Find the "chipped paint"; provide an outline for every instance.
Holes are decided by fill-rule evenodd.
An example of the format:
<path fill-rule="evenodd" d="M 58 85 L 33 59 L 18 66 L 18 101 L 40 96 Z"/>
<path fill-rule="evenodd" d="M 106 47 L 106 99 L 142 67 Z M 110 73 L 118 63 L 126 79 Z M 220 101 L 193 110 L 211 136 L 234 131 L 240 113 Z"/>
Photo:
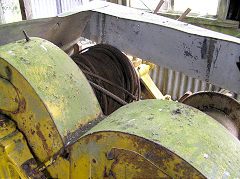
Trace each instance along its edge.
<path fill-rule="evenodd" d="M 0 47 L 1 55 L 4 59 L 21 73 L 42 101 L 51 116 L 63 141 L 66 141 L 69 135 L 79 128 L 79 124 L 85 125 L 92 120 L 97 118 L 101 114 L 101 110 L 97 100 L 93 91 L 82 72 L 79 69 L 75 63 L 62 51 L 54 45 L 45 40 L 37 38 L 33 38 L 27 43 L 23 40 Z M 8 52 L 9 50 L 13 51 L 16 55 L 12 57 Z M 25 52 L 29 52 L 26 55 Z"/>
<path fill-rule="evenodd" d="M 138 102 L 132 103 L 125 106 L 113 113 L 88 132 L 89 137 L 97 132 L 104 133 L 111 131 L 116 133 L 121 132 L 142 137 L 165 147 L 179 156 L 208 178 L 220 178 L 224 176 L 227 171 L 231 174 L 230 177 L 235 178 L 240 176 L 239 166 L 240 158 L 240 141 L 236 138 L 220 124 L 207 115 L 196 109 L 173 101 L 151 100 L 145 100 Z M 110 139 L 106 139 L 108 146 L 113 139 L 113 135 Z M 124 144 L 118 140 L 120 144 L 119 148 L 125 148 Z M 127 122 L 133 118 L 137 119 L 129 124 Z M 149 107 L 153 108 L 150 110 L 147 108 Z M 151 149 L 150 153 L 155 150 Z M 163 109 L 160 113 L 159 109 Z M 127 123 L 129 127 L 125 127 Z"/>

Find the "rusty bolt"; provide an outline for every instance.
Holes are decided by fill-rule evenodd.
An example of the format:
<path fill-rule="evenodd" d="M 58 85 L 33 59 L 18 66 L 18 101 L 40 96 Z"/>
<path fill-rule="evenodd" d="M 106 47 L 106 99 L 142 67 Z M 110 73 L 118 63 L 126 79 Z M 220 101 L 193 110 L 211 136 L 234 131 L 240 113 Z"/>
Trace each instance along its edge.
<path fill-rule="evenodd" d="M 30 40 L 30 39 L 25 30 L 23 30 L 23 33 L 27 42 L 31 41 Z"/>
<path fill-rule="evenodd" d="M 109 160 L 113 160 L 114 158 L 113 152 L 111 150 L 107 152 L 106 155 L 107 159 Z"/>

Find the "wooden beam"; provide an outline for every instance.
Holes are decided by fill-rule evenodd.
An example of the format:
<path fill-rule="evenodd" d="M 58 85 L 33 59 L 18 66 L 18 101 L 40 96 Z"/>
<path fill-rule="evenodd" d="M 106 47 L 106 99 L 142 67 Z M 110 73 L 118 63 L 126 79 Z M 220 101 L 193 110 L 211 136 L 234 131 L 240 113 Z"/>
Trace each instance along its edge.
<path fill-rule="evenodd" d="M 122 5 L 127 6 L 127 0 L 122 0 Z"/>
<path fill-rule="evenodd" d="M 164 0 L 160 0 L 160 1 L 155 10 L 154 9 L 154 14 L 158 14 L 157 13 L 165 1 Z"/>
<path fill-rule="evenodd" d="M 220 20 L 226 20 L 226 17 L 228 12 L 230 1 L 231 0 L 219 0 L 217 15 L 217 18 Z"/>
<path fill-rule="evenodd" d="M 191 9 L 189 8 L 176 20 L 181 21 L 186 17 L 189 12 L 190 14 Z"/>
<path fill-rule="evenodd" d="M 174 0 L 170 0 L 170 8 L 171 6 L 170 10 L 174 11 Z"/>
<path fill-rule="evenodd" d="M 115 3 L 118 4 L 118 0 L 107 0 L 107 2 Z"/>
<path fill-rule="evenodd" d="M 0 1 L 0 24 L 6 23 L 5 22 L 2 6 L 1 3 L 1 0 Z"/>
<path fill-rule="evenodd" d="M 128 2 L 127 4 L 127 0 L 107 0 L 107 2 L 110 2 L 122 5 L 127 6 Z"/>
<path fill-rule="evenodd" d="M 19 0 L 20 7 L 22 16 L 22 20 L 29 20 L 33 18 L 32 9 L 31 1 L 29 0 Z"/>

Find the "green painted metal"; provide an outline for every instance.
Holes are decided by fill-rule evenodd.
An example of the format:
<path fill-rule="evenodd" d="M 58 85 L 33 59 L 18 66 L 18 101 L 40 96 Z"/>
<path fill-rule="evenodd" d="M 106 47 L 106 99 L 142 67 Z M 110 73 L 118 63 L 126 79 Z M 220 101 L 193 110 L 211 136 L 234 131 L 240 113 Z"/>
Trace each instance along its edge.
<path fill-rule="evenodd" d="M 162 145 L 180 156 L 184 159 L 208 178 L 220 178 L 222 177 L 239 178 L 240 174 L 239 166 L 240 160 L 240 142 L 233 136 L 220 124 L 207 115 L 200 111 L 186 105 L 171 101 L 153 100 L 146 100 L 134 103 L 125 106 L 116 111 L 89 131 L 86 135 L 89 134 L 100 131 L 119 131 L 140 136 Z"/>
<path fill-rule="evenodd" d="M 70 58 L 70 57 L 57 47 L 51 43 L 43 39 L 37 38 L 33 38 L 28 42 L 22 40 L 0 47 L 0 57 L 6 61 L 16 69 L 26 80 L 32 87 L 39 97 L 43 102 L 51 115 L 58 130 L 65 143 L 69 136 L 74 132 L 98 117 L 102 113 L 98 102 L 92 89 L 84 75 L 74 62 Z"/>

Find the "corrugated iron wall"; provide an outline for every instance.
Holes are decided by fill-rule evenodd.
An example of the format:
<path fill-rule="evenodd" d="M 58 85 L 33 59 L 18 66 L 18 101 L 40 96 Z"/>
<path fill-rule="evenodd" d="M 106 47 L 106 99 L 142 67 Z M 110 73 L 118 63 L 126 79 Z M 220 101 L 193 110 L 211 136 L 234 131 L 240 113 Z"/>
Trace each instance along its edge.
<path fill-rule="evenodd" d="M 56 16 L 57 15 L 57 11 L 56 0 L 31 0 L 32 8 L 33 18 L 40 18 Z"/>
<path fill-rule="evenodd" d="M 72 9 L 74 9 L 90 1 L 91 0 L 84 0 L 86 1 L 82 0 L 59 0 L 60 3 L 61 1 L 62 12 L 66 12 Z"/>
<path fill-rule="evenodd" d="M 168 94 L 171 95 L 173 100 L 177 100 L 178 99 L 182 96 L 188 91 L 194 92 L 201 91 L 220 91 L 221 89 L 222 88 L 216 86 L 197 79 L 187 76 L 180 72 L 178 72 L 165 68 L 156 65 L 154 69 L 150 71 L 150 75 L 156 85 L 163 94 L 164 95 Z M 233 97 L 238 100 L 240 100 L 240 96 L 234 93 L 232 93 Z"/>
<path fill-rule="evenodd" d="M 40 18 L 56 16 L 58 14 L 70 11 L 75 9 L 93 0 L 31 0 L 32 5 L 33 17 L 34 18 Z M 106 0 L 102 0 L 104 1 Z"/>

